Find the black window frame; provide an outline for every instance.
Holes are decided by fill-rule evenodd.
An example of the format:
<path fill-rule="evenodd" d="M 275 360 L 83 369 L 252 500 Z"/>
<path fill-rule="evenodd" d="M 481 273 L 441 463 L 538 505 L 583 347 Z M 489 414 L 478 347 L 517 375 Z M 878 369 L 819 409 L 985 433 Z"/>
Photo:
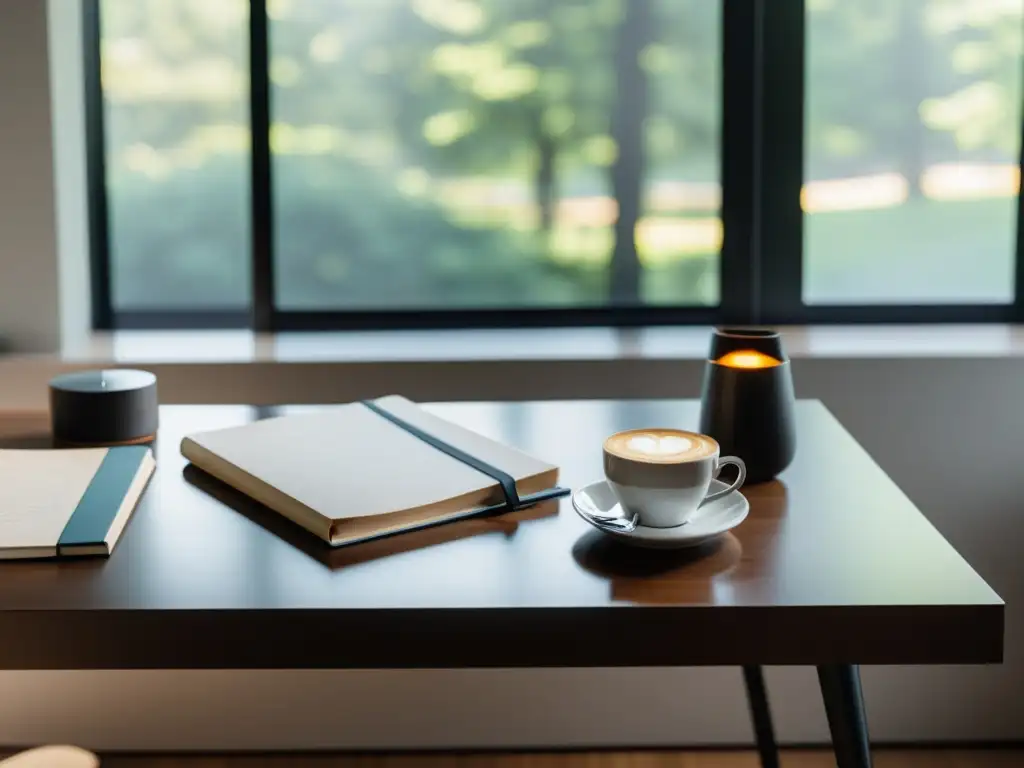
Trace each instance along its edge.
<path fill-rule="evenodd" d="M 806 45 L 805 0 L 722 0 L 720 173 L 723 240 L 720 256 L 720 304 L 716 307 L 658 305 L 437 310 L 411 309 L 296 311 L 278 309 L 274 300 L 273 176 L 269 134 L 272 96 L 269 79 L 269 29 L 266 0 L 251 0 L 249 17 L 251 154 L 251 306 L 249 310 L 116 310 L 112 304 L 103 94 L 100 73 L 101 18 L 99 0 L 83 0 L 87 175 L 93 326 L 97 329 L 249 328 L 262 332 L 291 331 L 583 326 L 864 324 L 961 323 L 1024 323 L 1024 195 L 1017 196 L 1014 302 L 1007 304 L 805 304 L 803 300 L 803 218 L 799 195 L 804 183 L 804 120 Z M 1019 166 L 1024 180 L 1024 119 Z"/>

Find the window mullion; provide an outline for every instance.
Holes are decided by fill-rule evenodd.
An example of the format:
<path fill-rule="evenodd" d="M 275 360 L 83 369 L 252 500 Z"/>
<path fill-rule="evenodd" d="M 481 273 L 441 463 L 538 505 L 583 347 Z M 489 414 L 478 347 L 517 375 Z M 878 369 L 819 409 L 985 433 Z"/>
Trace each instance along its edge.
<path fill-rule="evenodd" d="M 254 331 L 274 331 L 274 260 L 272 178 L 270 136 L 269 30 L 266 0 L 250 0 L 249 38 L 250 56 L 251 201 L 251 278 L 252 282 L 251 323 Z"/>
<path fill-rule="evenodd" d="M 761 0 L 723 0 L 722 45 L 721 200 L 723 235 L 721 258 L 721 321 L 728 324 L 752 323 L 757 315 L 757 265 L 756 194 L 758 123 L 756 92 L 759 69 L 758 48 L 762 10 Z"/>
<path fill-rule="evenodd" d="M 782 2 L 759 0 L 763 8 L 762 37 L 760 41 L 761 88 L 759 93 L 760 137 L 761 159 L 757 181 L 759 268 L 759 322 L 775 324 L 807 321 L 803 300 L 803 213 L 800 200 L 804 174 L 805 76 L 805 0 L 789 0 Z"/>

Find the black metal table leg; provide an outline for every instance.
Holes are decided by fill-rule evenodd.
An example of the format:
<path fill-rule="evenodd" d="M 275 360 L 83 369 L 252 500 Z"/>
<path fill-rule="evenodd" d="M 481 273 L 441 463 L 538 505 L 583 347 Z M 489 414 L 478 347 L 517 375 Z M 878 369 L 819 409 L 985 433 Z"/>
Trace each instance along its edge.
<path fill-rule="evenodd" d="M 779 768 L 779 759 L 762 667 L 758 666 L 743 666 L 743 672 L 751 717 L 762 768 Z"/>
<path fill-rule="evenodd" d="M 872 768 L 870 745 L 858 665 L 828 665 L 818 667 L 818 676 L 830 729 L 838 768 Z"/>

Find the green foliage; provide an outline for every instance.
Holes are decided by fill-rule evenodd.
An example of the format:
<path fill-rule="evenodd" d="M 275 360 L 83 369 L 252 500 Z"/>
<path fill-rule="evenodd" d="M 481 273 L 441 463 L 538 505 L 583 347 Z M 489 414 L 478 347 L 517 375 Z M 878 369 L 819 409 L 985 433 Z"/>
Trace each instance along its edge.
<path fill-rule="evenodd" d="M 612 234 L 608 222 L 609 169 L 620 152 L 612 133 L 617 33 L 629 0 L 270 0 L 276 252 L 279 301 L 288 308 L 336 308 L 593 305 L 607 301 Z M 249 291 L 246 0 L 102 0 L 115 304 L 119 307 L 247 306 Z M 1014 161 L 1019 153 L 1021 10 L 998 0 L 808 0 L 807 165 L 809 179 L 898 170 L 914 183 L 928 164 L 952 159 Z M 644 119 L 645 183 L 717 180 L 720 113 L 720 3 L 714 0 L 652 0 L 657 29 L 641 42 L 640 63 L 650 89 L 651 107 Z M 718 291 L 717 254 L 697 246 L 662 245 L 641 279 L 643 300 L 658 303 L 715 303 Z M 809 225 L 818 252 L 827 249 L 821 237 L 845 232 L 842 215 L 832 227 Z M 479 185 L 479 194 L 449 195 L 447 183 Z M 586 212 L 567 216 L 558 206 L 566 200 Z M 655 214 L 675 217 L 682 207 Z"/>
<path fill-rule="evenodd" d="M 1021 66 L 1022 42 L 1020 5 L 1001 2 L 958 3 L 951 0 L 932 0 L 928 22 L 933 33 L 945 41 L 949 51 L 949 68 L 952 74 L 950 88 L 922 104 L 922 117 L 925 123 L 935 130 L 948 132 L 960 150 L 970 154 L 1014 160 L 1019 150 L 1020 138 Z"/>
<path fill-rule="evenodd" d="M 374 170 L 343 161 L 299 160 L 293 158 L 279 165 L 278 210 L 279 298 L 282 306 L 293 309 L 341 306 L 352 309 L 432 307 L 436 308 L 597 303 L 603 290 L 601 270 L 584 265 L 563 265 L 542 257 L 536 238 L 506 230 L 468 227 L 451 221 L 443 210 L 430 201 L 403 197 Z"/>
<path fill-rule="evenodd" d="M 910 177 L 920 172 L 923 163 L 959 159 L 1015 160 L 1020 140 L 1020 58 L 1022 9 L 1020 5 L 991 0 L 809 0 L 808 5 L 807 109 L 808 177 L 824 178 L 886 170 L 905 170 Z"/>
<path fill-rule="evenodd" d="M 290 160 L 279 164 L 275 188 L 279 205 L 276 218 L 278 299 L 282 307 L 296 310 L 340 306 L 352 309 L 591 305 L 601 304 L 608 289 L 602 264 L 545 258 L 540 242 L 527 233 L 455 223 L 435 204 L 402 196 L 370 169 L 342 161 L 324 162 L 319 159 Z M 248 202 L 242 158 L 236 157 L 156 180 L 135 174 L 120 175 L 113 185 L 112 241 L 115 245 L 115 304 L 121 308 L 245 307 L 248 295 Z M 714 301 L 714 282 L 707 279 L 716 259 L 709 254 L 651 271 L 646 291 L 649 300 L 664 303 L 707 303 Z"/>
<path fill-rule="evenodd" d="M 111 203 L 110 234 L 113 269 L 112 299 L 115 306 L 125 309 L 185 307 L 214 307 L 245 308 L 249 301 L 249 195 L 243 159 L 239 156 L 212 162 L 198 169 L 180 169 L 159 180 L 140 173 L 120 172 L 113 177 L 109 186 Z"/>

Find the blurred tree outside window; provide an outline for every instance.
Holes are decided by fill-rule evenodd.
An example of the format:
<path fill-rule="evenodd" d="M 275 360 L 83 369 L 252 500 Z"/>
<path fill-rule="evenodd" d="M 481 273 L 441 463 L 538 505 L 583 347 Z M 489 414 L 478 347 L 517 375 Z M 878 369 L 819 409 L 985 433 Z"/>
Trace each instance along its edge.
<path fill-rule="evenodd" d="M 318 310 L 554 306 L 654 303 L 712 305 L 718 302 L 720 62 L 718 2 L 692 0 L 269 0 L 276 297 L 280 309 Z M 242 0 L 103 0 L 103 63 L 107 110 L 115 308 L 241 305 L 247 300 L 248 162 L 246 3 Z"/>
<path fill-rule="evenodd" d="M 276 303 L 283 310 L 547 307 L 658 304 L 714 306 L 719 302 L 721 65 L 721 3 L 714 0 L 269 0 Z M 1022 92 L 1020 80 L 1024 0 L 807 0 L 804 293 L 807 304 L 1012 302 Z M 240 0 L 101 0 L 112 291 L 114 310 L 246 308 L 250 292 L 248 2 Z"/>
<path fill-rule="evenodd" d="M 718 3 L 694 0 L 276 0 L 270 5 L 277 302 L 283 309 L 340 309 L 565 306 L 664 302 L 701 305 L 717 303 L 719 226 L 717 213 Z"/>
<path fill-rule="evenodd" d="M 802 201 L 805 212 L 803 296 L 810 304 L 902 304 L 1011 303 L 1014 298 L 1014 272 L 1021 127 L 1021 85 L 1024 0 L 807 0 L 806 182 Z"/>
<path fill-rule="evenodd" d="M 250 291 L 248 0 L 101 0 L 101 71 L 105 103 L 105 126 L 112 306 L 117 310 L 186 309 L 247 309 Z"/>

